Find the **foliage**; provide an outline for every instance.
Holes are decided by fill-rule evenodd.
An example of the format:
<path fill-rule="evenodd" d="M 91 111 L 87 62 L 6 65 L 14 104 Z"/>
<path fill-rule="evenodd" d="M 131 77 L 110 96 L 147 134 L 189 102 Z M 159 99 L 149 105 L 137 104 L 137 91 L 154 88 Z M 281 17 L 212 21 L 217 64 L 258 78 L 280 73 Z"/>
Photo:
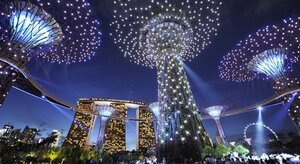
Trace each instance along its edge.
<path fill-rule="evenodd" d="M 235 147 L 234 150 L 236 152 L 241 156 L 244 157 L 250 152 L 248 149 L 241 145 L 239 145 Z"/>
<path fill-rule="evenodd" d="M 225 145 L 221 144 L 219 146 L 218 144 L 216 148 L 215 149 L 215 156 L 218 158 L 220 158 L 229 154 L 230 154 L 231 150 L 230 147 L 226 147 Z"/>
<path fill-rule="evenodd" d="M 203 150 L 202 155 L 203 157 L 210 156 L 214 156 L 214 154 L 215 152 L 213 147 L 209 146 L 205 146 Z"/>

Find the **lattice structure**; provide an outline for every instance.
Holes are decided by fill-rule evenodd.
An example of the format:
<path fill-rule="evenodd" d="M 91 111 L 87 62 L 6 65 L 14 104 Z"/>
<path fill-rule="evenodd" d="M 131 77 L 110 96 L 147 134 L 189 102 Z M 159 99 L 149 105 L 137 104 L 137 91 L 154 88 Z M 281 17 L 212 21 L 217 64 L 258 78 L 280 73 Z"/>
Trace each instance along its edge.
<path fill-rule="evenodd" d="M 215 120 L 218 132 L 218 133 L 220 136 L 221 140 L 221 144 L 228 145 L 227 139 L 220 121 L 220 116 L 224 108 L 223 106 L 213 106 L 209 107 L 205 109 L 208 114 Z"/>
<path fill-rule="evenodd" d="M 276 140 L 280 140 L 279 139 L 276 133 L 268 126 L 264 124 L 260 123 L 251 123 L 249 124 L 245 127 L 243 132 L 245 141 L 247 139 L 248 139 L 247 135 L 247 131 L 249 127 L 254 126 L 261 126 L 267 129 L 275 136 Z M 250 143 L 249 145 L 251 145 Z"/>
<path fill-rule="evenodd" d="M 162 112 L 160 117 L 166 121 L 161 129 L 160 136 L 160 144 L 164 144 L 165 149 L 170 149 L 167 156 L 170 160 L 184 156 L 183 158 L 198 158 L 203 145 L 209 143 L 209 139 L 202 125 L 195 102 L 190 89 L 182 64 L 183 60 L 191 60 L 205 48 L 210 42 L 210 38 L 215 35 L 219 24 L 219 10 L 221 2 L 210 0 L 197 0 L 193 1 L 187 0 L 182 1 L 176 0 L 172 1 L 168 0 L 163 1 L 155 0 L 138 1 L 128 0 L 117 0 L 113 2 L 115 6 L 113 20 L 111 25 L 114 29 L 114 41 L 119 47 L 126 57 L 137 64 L 152 67 L 156 67 L 158 71 L 158 89 L 159 105 Z M 191 147 L 189 154 L 181 154 L 186 147 Z"/>
<path fill-rule="evenodd" d="M 94 19 L 90 9 L 90 5 L 84 0 L 80 0 L 69 2 L 62 2 L 59 0 L 46 0 L 42 1 L 38 0 L 0 0 L 0 65 L 10 65 L 11 68 L 0 69 L 0 72 L 7 72 L 9 73 L 0 75 L 0 81 L 11 81 L 11 82 L 1 84 L 0 93 L 0 104 L 2 104 L 15 79 L 15 78 L 10 75 L 15 71 L 7 71 L 7 70 L 24 67 L 28 61 L 34 57 L 39 57 L 43 59 L 58 63 L 67 63 L 67 64 L 89 60 L 95 53 L 100 44 L 100 33 L 98 28 L 99 24 L 98 20 Z"/>

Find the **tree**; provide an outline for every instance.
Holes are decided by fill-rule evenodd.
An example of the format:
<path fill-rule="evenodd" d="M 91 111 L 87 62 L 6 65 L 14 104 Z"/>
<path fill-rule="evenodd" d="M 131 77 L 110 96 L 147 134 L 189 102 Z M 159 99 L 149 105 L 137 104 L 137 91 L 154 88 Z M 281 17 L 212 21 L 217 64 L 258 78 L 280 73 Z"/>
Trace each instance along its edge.
<path fill-rule="evenodd" d="M 245 157 L 250 151 L 248 149 L 241 145 L 239 145 L 235 147 L 234 151 L 238 153 L 240 156 Z"/>
<path fill-rule="evenodd" d="M 208 156 L 214 156 L 214 149 L 210 146 L 208 146 L 206 145 L 203 150 L 202 155 L 203 157 Z"/>
<path fill-rule="evenodd" d="M 218 158 L 220 158 L 229 154 L 230 154 L 231 150 L 230 147 L 226 147 L 225 145 L 221 144 L 219 146 L 218 144 L 216 148 L 215 149 L 215 156 Z"/>

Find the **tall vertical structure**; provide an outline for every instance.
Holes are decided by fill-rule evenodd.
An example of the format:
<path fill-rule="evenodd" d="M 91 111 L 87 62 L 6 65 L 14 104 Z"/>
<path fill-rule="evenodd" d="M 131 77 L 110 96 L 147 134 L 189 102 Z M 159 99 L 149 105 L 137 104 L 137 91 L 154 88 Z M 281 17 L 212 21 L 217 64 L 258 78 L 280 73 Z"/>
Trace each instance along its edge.
<path fill-rule="evenodd" d="M 84 0 L 79 0 L 62 3 L 60 0 L 1 0 L 0 3 L 0 85 L 0 106 L 2 105 L 10 89 L 22 74 L 25 76 L 22 70 L 31 59 L 37 57 L 55 63 L 67 63 L 82 62 L 91 59 L 100 44 L 100 33 L 98 28 L 99 24 L 98 20 L 94 19 L 89 3 Z"/>
<path fill-rule="evenodd" d="M 221 144 L 228 145 L 228 143 L 226 137 L 226 136 L 222 127 L 220 120 L 220 116 L 224 108 L 225 107 L 218 105 L 220 106 L 212 106 L 205 109 L 208 114 L 213 118 L 216 124 L 217 128 L 217 136 L 216 138 L 220 137 L 221 140 L 220 141 L 216 140 Z"/>
<path fill-rule="evenodd" d="M 137 111 L 137 117 L 139 120 L 137 123 L 137 150 L 142 153 L 146 153 L 148 149 L 149 150 L 154 150 L 156 145 L 154 126 L 153 119 L 154 121 L 154 117 L 153 114 L 149 108 L 149 107 L 144 106 L 140 106 Z"/>
<path fill-rule="evenodd" d="M 112 116 L 120 119 L 113 119 L 109 120 L 107 127 L 105 136 L 105 140 L 103 148 L 105 152 L 107 152 L 111 154 L 122 151 L 125 151 L 126 149 L 126 136 L 125 129 L 126 122 L 125 118 L 127 117 L 127 108 L 125 104 L 114 103 L 110 105 L 117 111 Z"/>
<path fill-rule="evenodd" d="M 105 133 L 107 124 L 110 118 L 116 110 L 110 105 L 97 105 L 97 110 L 100 116 L 100 127 L 98 136 L 97 145 L 98 149 L 101 150 L 102 150 L 104 142 Z"/>
<path fill-rule="evenodd" d="M 159 103 L 158 102 L 154 102 L 150 104 L 149 107 L 152 112 L 154 115 L 156 120 L 155 125 L 155 132 L 156 144 L 160 143 L 159 142 L 160 130 L 162 126 L 165 123 L 161 122 L 164 120 L 159 116 L 161 116 L 160 113 L 161 112 L 159 107 Z"/>
<path fill-rule="evenodd" d="M 258 78 L 272 82 L 275 93 L 279 94 L 300 87 L 300 84 L 297 78 L 293 77 L 292 65 L 297 62 L 300 56 L 300 49 L 299 42 L 300 30 L 299 26 L 300 22 L 300 17 L 294 17 L 282 21 L 276 24 L 259 29 L 256 33 L 250 35 L 244 40 L 240 41 L 234 49 L 224 56 L 220 66 L 219 66 L 221 78 L 228 80 L 239 82 L 246 81 L 250 81 L 256 78 Z M 289 109 L 289 114 L 297 129 L 300 136 L 300 96 L 296 96 L 298 93 L 291 93 L 283 98 L 284 102 L 292 101 L 291 105 Z"/>
<path fill-rule="evenodd" d="M 25 144 L 32 144 L 34 143 L 34 139 L 38 131 L 38 129 L 34 128 L 30 128 L 27 126 L 26 126 L 21 134 L 20 138 L 20 142 L 24 143 Z"/>
<path fill-rule="evenodd" d="M 124 54 L 137 64 L 157 68 L 158 90 L 158 97 L 159 105 L 161 110 L 160 117 L 164 119 L 159 138 L 159 143 L 162 151 L 159 153 L 166 157 L 168 161 L 175 160 L 175 158 L 199 158 L 201 150 L 203 146 L 210 143 L 208 136 L 202 124 L 198 109 L 195 103 L 187 77 L 183 67 L 183 61 L 187 60 L 191 60 L 205 48 L 210 42 L 211 36 L 215 35 L 219 24 L 219 10 L 221 2 L 214 0 L 197 0 L 193 1 L 189 0 L 167 0 L 163 1 L 157 0 L 135 1 L 121 0 L 114 1 L 115 6 L 113 19 L 111 26 L 115 29 L 113 34 L 115 42 Z"/>
<path fill-rule="evenodd" d="M 86 146 L 88 143 L 89 138 L 95 123 L 97 114 L 96 115 L 96 110 L 93 102 L 84 102 L 78 101 L 78 105 L 77 110 L 74 117 L 73 122 L 71 126 L 68 134 L 65 141 L 64 142 L 63 146 L 68 147 L 73 147 L 77 146 L 82 147 Z"/>
<path fill-rule="evenodd" d="M 17 146 L 17 145 L 19 142 L 21 135 L 21 129 L 13 129 L 11 132 L 11 133 L 7 141 L 7 143 L 10 147 L 14 147 Z"/>

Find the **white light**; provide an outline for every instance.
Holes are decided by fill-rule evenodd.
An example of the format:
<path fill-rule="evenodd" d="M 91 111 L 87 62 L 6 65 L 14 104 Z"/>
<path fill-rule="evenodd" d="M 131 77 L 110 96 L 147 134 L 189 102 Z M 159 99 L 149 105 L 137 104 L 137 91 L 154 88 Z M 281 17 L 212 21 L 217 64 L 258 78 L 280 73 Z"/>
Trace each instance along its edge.
<path fill-rule="evenodd" d="M 257 109 L 260 111 L 264 110 L 263 109 L 263 107 L 259 106 Z"/>
<path fill-rule="evenodd" d="M 276 79 L 284 75 L 284 70 L 286 65 L 285 60 L 286 60 L 286 56 L 285 56 L 287 52 L 283 49 L 273 49 L 265 51 L 264 52 L 258 55 L 251 60 L 249 64 L 249 69 L 264 74 L 269 77 L 275 79 Z"/>
<path fill-rule="evenodd" d="M 217 105 L 219 106 L 212 106 L 205 109 L 210 116 L 214 118 L 216 118 L 220 117 L 221 114 L 224 108 L 225 107 L 221 106 Z"/>

